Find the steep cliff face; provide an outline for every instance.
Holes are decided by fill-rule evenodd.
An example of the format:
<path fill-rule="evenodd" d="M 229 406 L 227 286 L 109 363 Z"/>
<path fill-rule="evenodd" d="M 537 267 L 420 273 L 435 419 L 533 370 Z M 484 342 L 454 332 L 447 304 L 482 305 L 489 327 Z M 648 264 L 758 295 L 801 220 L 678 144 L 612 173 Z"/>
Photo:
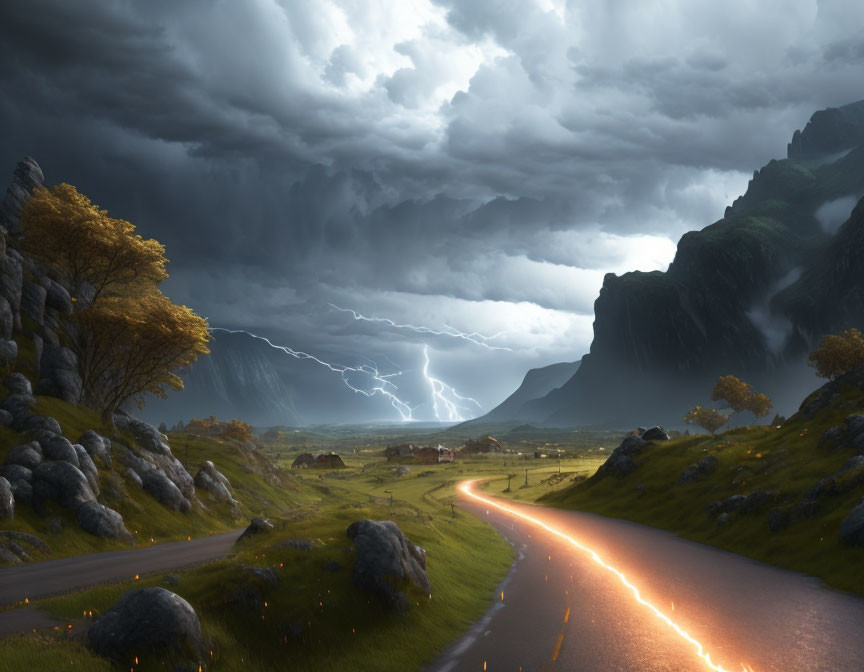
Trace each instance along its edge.
<path fill-rule="evenodd" d="M 537 403 L 546 412 L 546 422 L 553 425 L 657 422 L 678 423 L 687 407 L 705 400 L 715 378 L 730 373 L 746 378 L 776 398 L 778 409 L 795 402 L 800 390 L 790 388 L 790 381 L 805 374 L 806 353 L 825 333 L 864 325 L 864 281 L 860 254 L 864 252 L 864 207 L 860 203 L 846 223 L 833 235 L 820 219 L 825 207 L 856 203 L 864 192 L 864 101 L 841 108 L 817 112 L 803 131 L 795 133 L 786 159 L 773 161 L 755 173 L 746 193 L 728 207 L 723 220 L 683 236 L 668 272 L 608 274 L 595 305 L 594 341 L 580 368 L 568 382 Z"/>

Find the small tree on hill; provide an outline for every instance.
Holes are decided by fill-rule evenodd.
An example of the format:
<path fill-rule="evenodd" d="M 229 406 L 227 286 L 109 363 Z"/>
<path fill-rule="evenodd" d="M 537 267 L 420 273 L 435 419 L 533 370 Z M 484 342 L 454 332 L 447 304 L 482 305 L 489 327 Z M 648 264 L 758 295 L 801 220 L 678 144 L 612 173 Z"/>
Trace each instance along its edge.
<path fill-rule="evenodd" d="M 77 292 L 84 281 L 92 287 L 94 301 L 106 292 L 131 295 L 139 283 L 149 289 L 166 278 L 164 248 L 158 241 L 144 238 L 134 233 L 135 227 L 128 221 L 112 218 L 71 185 L 63 183 L 50 188 L 38 187 L 22 209 L 21 218 L 24 236 L 21 242 L 22 248 L 29 254 L 52 265 L 63 277 L 73 292 Z"/>
<path fill-rule="evenodd" d="M 695 424 L 711 432 L 712 434 L 729 420 L 728 416 L 714 409 L 704 408 L 700 406 L 696 406 L 695 408 L 688 411 L 684 416 L 683 421 L 688 424 Z"/>
<path fill-rule="evenodd" d="M 864 335 L 857 329 L 852 328 L 845 331 L 838 335 L 828 335 L 824 337 L 817 348 L 809 355 L 808 363 L 816 368 L 818 375 L 825 378 L 833 379 L 864 365 Z"/>
<path fill-rule="evenodd" d="M 712 394 L 712 401 L 725 401 L 735 414 L 746 410 L 751 412 L 758 418 L 766 416 L 772 408 L 772 402 L 767 395 L 753 392 L 749 384 L 732 375 L 720 377 L 714 387 Z"/>

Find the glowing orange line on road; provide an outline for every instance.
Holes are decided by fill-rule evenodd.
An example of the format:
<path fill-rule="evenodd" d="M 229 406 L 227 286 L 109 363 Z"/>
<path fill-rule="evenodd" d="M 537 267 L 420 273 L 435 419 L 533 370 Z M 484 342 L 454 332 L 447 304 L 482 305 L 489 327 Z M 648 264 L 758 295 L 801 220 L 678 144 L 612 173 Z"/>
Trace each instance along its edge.
<path fill-rule="evenodd" d="M 459 484 L 458 489 L 467 496 L 512 515 L 527 521 L 566 541 L 572 546 L 588 554 L 596 564 L 617 576 L 621 583 L 632 592 L 636 602 L 645 607 L 673 630 L 683 639 L 696 648 L 696 653 L 703 660 L 710 670 L 717 672 L 730 672 L 726 668 L 712 662 L 709 654 L 705 651 L 704 646 L 653 604 L 644 599 L 637 587 L 630 583 L 622 572 L 606 563 L 596 552 L 585 546 L 569 535 L 527 514 L 477 494 L 471 489 L 475 481 L 471 480 Z M 742 670 L 753 672 L 751 667 L 742 664 Z"/>

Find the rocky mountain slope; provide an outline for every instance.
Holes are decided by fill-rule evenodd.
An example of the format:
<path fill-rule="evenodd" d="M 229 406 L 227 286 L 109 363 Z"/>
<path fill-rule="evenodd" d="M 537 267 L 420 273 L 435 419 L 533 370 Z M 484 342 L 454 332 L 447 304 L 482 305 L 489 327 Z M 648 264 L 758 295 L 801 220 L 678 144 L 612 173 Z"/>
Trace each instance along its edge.
<path fill-rule="evenodd" d="M 850 327 L 864 328 L 864 277 L 860 263 L 864 233 L 864 205 L 858 202 L 864 192 L 864 101 L 815 113 L 803 131 L 795 132 L 786 159 L 774 160 L 754 174 L 746 193 L 729 206 L 722 220 L 681 237 L 674 261 L 666 272 L 632 272 L 619 276 L 608 274 L 595 304 L 594 340 L 577 373 L 537 403 L 547 425 L 605 424 L 635 425 L 655 421 L 678 425 L 685 409 L 706 400 L 714 380 L 721 375 L 736 374 L 771 396 L 780 412 L 790 412 L 804 391 L 814 384 L 805 357 L 824 334 Z"/>
<path fill-rule="evenodd" d="M 537 401 L 565 383 L 575 374 L 579 367 L 581 361 L 558 363 L 530 370 L 529 369 L 518 389 L 500 404 L 485 415 L 462 424 L 459 428 L 466 428 L 476 425 L 499 421 L 504 422 L 533 422 L 545 420 L 543 407 L 537 408 Z"/>
<path fill-rule="evenodd" d="M 282 484 L 279 475 L 260 464 L 253 445 L 232 444 L 231 451 L 223 451 L 215 438 L 207 444 L 212 453 L 196 450 L 197 463 L 177 459 L 167 437 L 153 426 L 122 411 L 114 417 L 116 428 L 106 431 L 97 412 L 81 406 L 82 386 L 74 353 L 62 345 L 59 334 L 70 315 L 93 300 L 87 286 L 69 287 L 54 269 L 18 251 L 21 229 L 18 217 L 22 205 L 45 179 L 34 159 L 26 158 L 17 165 L 12 182 L 0 204 L 0 378 L 3 384 L 0 390 L 0 564 L 11 563 L 52 552 L 66 553 L 151 540 L 160 537 L 209 531 L 216 527 L 232 525 L 243 512 L 258 509 L 257 494 L 242 502 L 236 498 L 236 485 L 220 470 L 233 465 L 238 454 L 246 455 L 245 471 L 232 470 L 242 482 L 254 481 L 253 491 L 262 492 Z M 90 542 L 75 537 L 78 529 L 90 534 Z"/>

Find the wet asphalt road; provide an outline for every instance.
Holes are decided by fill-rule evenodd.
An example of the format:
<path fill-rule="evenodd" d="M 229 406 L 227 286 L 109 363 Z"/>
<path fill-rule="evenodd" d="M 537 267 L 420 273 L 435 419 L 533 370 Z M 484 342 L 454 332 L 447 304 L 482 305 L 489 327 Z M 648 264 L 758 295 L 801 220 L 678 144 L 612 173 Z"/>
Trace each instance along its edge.
<path fill-rule="evenodd" d="M 677 538 L 671 534 L 619 520 L 496 500 L 568 533 L 622 572 L 644 597 L 704 646 L 713 663 L 730 672 L 740 672 L 745 664 L 757 672 L 864 672 L 864 600 L 820 587 L 817 579 L 767 566 L 723 551 Z M 518 558 L 502 587 L 504 595 L 476 627 L 426 670 L 430 672 L 527 672 L 561 670 L 576 672 L 701 672 L 714 669 L 697 655 L 697 648 L 637 601 L 619 578 L 593 561 L 589 555 L 539 527 L 462 495 L 462 508 L 489 521 L 514 545 Z"/>
<path fill-rule="evenodd" d="M 31 600 L 102 584 L 124 580 L 136 576 L 178 570 L 220 558 L 229 554 L 242 529 L 224 534 L 126 551 L 115 551 L 0 568 L 0 607 L 22 602 L 26 598 Z M 0 637 L 31 628 L 51 626 L 53 622 L 35 609 L 0 611 Z"/>

